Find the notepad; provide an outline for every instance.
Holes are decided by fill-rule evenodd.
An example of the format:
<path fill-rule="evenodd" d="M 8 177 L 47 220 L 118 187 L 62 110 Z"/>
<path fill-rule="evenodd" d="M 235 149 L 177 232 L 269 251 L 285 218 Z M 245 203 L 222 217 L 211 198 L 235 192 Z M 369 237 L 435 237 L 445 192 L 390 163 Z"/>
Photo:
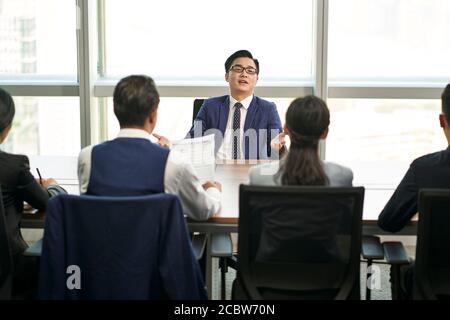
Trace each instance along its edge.
<path fill-rule="evenodd" d="M 201 137 L 174 141 L 173 140 L 171 149 L 177 152 L 181 157 L 185 161 L 192 165 L 198 177 L 201 182 L 210 181 L 214 181 L 215 173 L 215 146 L 214 135 L 209 135 Z"/>

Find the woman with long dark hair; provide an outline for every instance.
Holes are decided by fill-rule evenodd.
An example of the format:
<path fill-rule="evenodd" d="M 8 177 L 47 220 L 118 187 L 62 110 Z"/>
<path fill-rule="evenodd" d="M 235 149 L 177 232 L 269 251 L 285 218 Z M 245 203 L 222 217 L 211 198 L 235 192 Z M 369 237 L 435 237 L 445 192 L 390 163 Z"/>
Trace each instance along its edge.
<path fill-rule="evenodd" d="M 330 112 L 325 102 L 321 99 L 313 95 L 295 99 L 290 105 L 286 114 L 286 120 L 281 140 L 284 135 L 288 135 L 291 142 L 289 150 L 279 162 L 274 162 L 254 167 L 250 171 L 250 184 L 267 185 L 293 185 L 316 186 L 352 186 L 353 174 L 350 169 L 337 164 L 320 160 L 318 151 L 319 147 L 319 143 L 321 139 L 326 139 L 330 122 Z"/>

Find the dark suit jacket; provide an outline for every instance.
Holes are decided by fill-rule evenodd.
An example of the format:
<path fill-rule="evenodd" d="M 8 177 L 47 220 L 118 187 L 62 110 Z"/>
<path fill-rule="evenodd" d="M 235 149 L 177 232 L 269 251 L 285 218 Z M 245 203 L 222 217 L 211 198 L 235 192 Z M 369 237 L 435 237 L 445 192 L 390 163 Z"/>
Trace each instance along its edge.
<path fill-rule="evenodd" d="M 255 134 L 253 141 L 247 141 L 244 136 L 244 155 L 245 159 L 266 159 L 271 157 L 270 141 L 282 131 L 281 121 L 274 103 L 262 99 L 258 97 L 254 96 L 247 112 L 244 127 L 244 134 L 249 133 L 251 128 Z M 226 129 L 230 109 L 229 107 L 230 101 L 229 94 L 225 96 L 215 97 L 205 100 L 188 134 L 189 137 L 196 137 L 208 134 L 207 130 L 216 129 L 215 136 L 215 151 L 217 152 L 222 144 Z"/>
<path fill-rule="evenodd" d="M 11 250 L 13 256 L 23 252 L 28 247 L 23 238 L 20 229 L 20 222 L 23 210 L 23 202 L 25 201 L 38 210 L 45 210 L 50 193 L 38 184 L 33 176 L 30 172 L 29 161 L 27 157 L 23 155 L 16 155 L 3 152 L 0 151 L 0 182 L 2 190 L 2 195 L 5 208 L 6 226 L 8 231 Z"/>
<path fill-rule="evenodd" d="M 450 188 L 450 146 L 446 150 L 426 155 L 414 160 L 411 164 L 409 169 L 405 175 L 389 201 L 379 216 L 378 221 L 379 227 L 386 231 L 397 232 L 403 228 L 417 212 L 418 208 L 418 198 L 419 190 L 423 188 Z"/>
<path fill-rule="evenodd" d="M 65 195 L 52 198 L 49 202 L 45 225 L 40 270 L 39 298 L 44 299 L 176 299 L 188 300 L 207 298 L 200 269 L 192 250 L 180 201 L 176 195 L 160 193 L 155 195 L 124 197 L 110 197 Z M 70 274 L 66 271 L 69 266 L 79 267 L 79 289 L 68 288 Z"/>

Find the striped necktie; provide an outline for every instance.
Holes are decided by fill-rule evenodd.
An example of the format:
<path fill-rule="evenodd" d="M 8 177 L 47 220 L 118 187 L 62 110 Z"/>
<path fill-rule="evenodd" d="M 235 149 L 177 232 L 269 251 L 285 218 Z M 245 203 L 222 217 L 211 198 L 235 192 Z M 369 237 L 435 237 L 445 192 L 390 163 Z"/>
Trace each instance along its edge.
<path fill-rule="evenodd" d="M 241 116 L 240 109 L 244 106 L 240 103 L 238 102 L 234 105 L 235 111 L 234 109 L 233 122 L 233 159 L 239 159 L 240 157 L 240 131 L 239 133 L 240 127 Z"/>

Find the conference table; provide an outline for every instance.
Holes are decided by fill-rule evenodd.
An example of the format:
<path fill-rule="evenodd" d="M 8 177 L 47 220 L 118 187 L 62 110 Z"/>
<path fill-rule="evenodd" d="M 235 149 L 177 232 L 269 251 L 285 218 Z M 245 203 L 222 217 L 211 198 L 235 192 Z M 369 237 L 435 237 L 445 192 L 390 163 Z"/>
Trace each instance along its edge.
<path fill-rule="evenodd" d="M 249 161 L 234 161 L 230 163 L 216 165 L 215 176 L 215 180 L 222 184 L 222 207 L 220 211 L 207 221 L 194 221 L 188 218 L 187 223 L 190 231 L 203 233 L 207 234 L 207 242 L 206 278 L 205 280 L 207 288 L 211 288 L 212 282 L 212 262 L 210 248 L 210 239 L 212 234 L 225 233 L 237 233 L 239 210 L 239 185 L 248 183 L 248 172 L 250 167 L 261 163 L 261 161 L 251 160 Z M 376 223 L 378 215 L 382 206 L 387 199 L 377 197 L 377 189 L 366 189 L 363 214 L 363 234 L 378 234 L 376 235 L 389 234 L 379 229 Z M 70 170 L 70 175 L 64 174 L 64 178 L 57 179 L 60 184 L 67 189 L 69 193 L 78 194 L 78 182 L 76 178 L 76 162 L 72 159 L 68 166 L 66 163 L 64 168 L 57 168 L 60 172 L 55 174 L 59 175 Z M 45 213 L 36 213 L 34 214 L 24 214 L 21 225 L 22 228 L 44 228 Z M 416 224 L 412 222 L 397 235 L 416 235 Z M 210 296 L 211 298 L 211 290 L 208 290 Z"/>
<path fill-rule="evenodd" d="M 192 232 L 217 233 L 230 232 L 237 232 L 237 228 L 239 212 L 239 185 L 248 183 L 248 172 L 251 167 L 261 163 L 262 161 L 251 160 L 249 161 L 234 161 L 230 163 L 216 165 L 215 175 L 214 179 L 222 184 L 222 207 L 220 211 L 207 221 L 199 221 L 187 220 L 189 228 Z M 363 213 L 363 234 L 389 234 L 380 229 L 376 223 L 380 210 L 387 199 L 381 198 L 377 195 L 377 188 L 366 188 Z M 64 175 L 64 178 L 55 178 L 70 194 L 78 194 L 78 181 L 76 177 L 76 169 L 71 168 L 74 173 Z M 44 222 L 44 213 L 38 213 L 36 214 L 24 214 L 22 221 L 22 228 L 43 228 Z M 416 235 L 415 223 L 411 223 L 397 235 Z M 64 168 L 59 168 L 59 171 L 67 170 L 68 165 Z M 76 160 L 71 166 L 76 166 Z"/>

